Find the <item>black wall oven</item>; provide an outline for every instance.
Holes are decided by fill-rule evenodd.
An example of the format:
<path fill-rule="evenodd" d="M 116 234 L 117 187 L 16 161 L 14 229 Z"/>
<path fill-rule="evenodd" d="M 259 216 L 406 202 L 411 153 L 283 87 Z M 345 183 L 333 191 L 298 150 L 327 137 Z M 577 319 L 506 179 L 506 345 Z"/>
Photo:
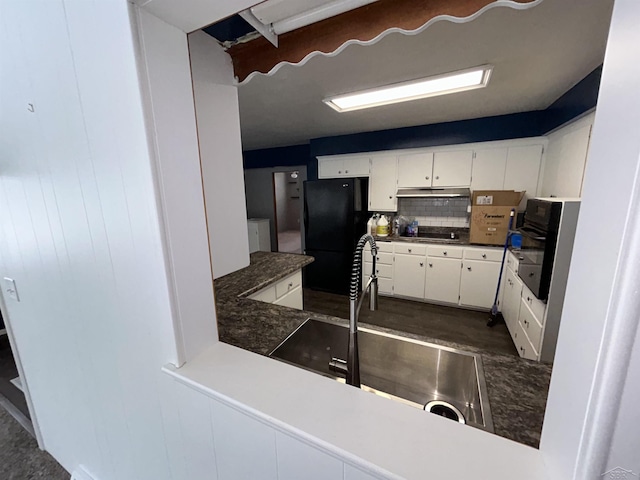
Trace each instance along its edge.
<path fill-rule="evenodd" d="M 523 226 L 518 230 L 522 235 L 522 245 L 521 260 L 519 266 L 519 275 L 522 280 L 538 299 L 546 301 L 548 297 L 556 249 L 562 211 L 562 202 L 538 199 L 530 199 L 527 203 Z"/>

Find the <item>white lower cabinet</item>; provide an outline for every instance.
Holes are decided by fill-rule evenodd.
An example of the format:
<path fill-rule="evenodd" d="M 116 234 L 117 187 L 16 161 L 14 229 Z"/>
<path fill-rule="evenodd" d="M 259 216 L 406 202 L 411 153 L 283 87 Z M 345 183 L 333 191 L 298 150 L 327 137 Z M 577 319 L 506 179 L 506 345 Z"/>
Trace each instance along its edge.
<path fill-rule="evenodd" d="M 274 304 L 296 309 L 301 310 L 303 309 L 303 296 L 302 287 L 298 286 L 273 302 Z"/>
<path fill-rule="evenodd" d="M 501 311 L 506 324 L 519 355 L 524 358 L 535 360 L 540 360 L 540 353 L 545 321 L 546 304 L 536 298 L 517 275 L 518 259 L 513 253 L 509 253 L 505 270 L 505 280 L 503 285 L 504 291 L 502 296 Z"/>
<path fill-rule="evenodd" d="M 501 263 L 493 261 L 471 260 L 463 259 L 460 286 L 460 305 L 490 309 L 494 302 L 498 279 L 501 267 Z"/>
<path fill-rule="evenodd" d="M 521 324 L 518 322 L 516 326 L 515 330 L 512 334 L 513 341 L 520 356 L 532 360 L 538 360 L 538 352 L 534 349 L 529 340 Z"/>
<path fill-rule="evenodd" d="M 395 260 L 393 282 L 393 291 L 395 295 L 417 298 L 424 298 L 425 286 L 425 266 L 426 258 L 419 255 L 395 254 Z"/>
<path fill-rule="evenodd" d="M 514 271 L 507 267 L 505 270 L 505 278 L 502 305 L 501 311 L 509 330 L 514 332 L 518 322 L 523 285 L 522 282 Z"/>
<path fill-rule="evenodd" d="M 525 298 L 522 298 L 519 314 L 519 323 L 526 334 L 532 346 L 538 351 L 540 347 L 540 342 L 542 331 L 542 326 L 530 308 Z"/>
<path fill-rule="evenodd" d="M 427 264 L 424 297 L 427 300 L 450 303 L 454 304 L 458 303 L 460 293 L 461 259 L 451 258 L 427 257 Z"/>
<path fill-rule="evenodd" d="M 260 301 L 302 310 L 303 306 L 302 276 L 300 269 L 298 271 L 271 285 L 256 292 L 248 297 L 249 299 Z"/>

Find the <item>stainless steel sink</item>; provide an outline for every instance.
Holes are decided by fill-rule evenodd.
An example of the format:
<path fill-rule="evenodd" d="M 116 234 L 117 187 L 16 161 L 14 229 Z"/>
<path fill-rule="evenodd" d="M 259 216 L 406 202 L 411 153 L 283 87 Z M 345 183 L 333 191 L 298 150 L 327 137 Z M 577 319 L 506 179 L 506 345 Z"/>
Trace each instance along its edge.
<path fill-rule="evenodd" d="M 463 415 L 465 423 L 493 433 L 493 428 L 481 359 L 479 355 L 437 345 L 387 334 L 360 327 L 358 335 L 360 347 L 360 370 L 363 389 L 423 409 L 428 402 L 450 404 Z M 328 368 L 333 357 L 345 359 L 347 353 L 348 331 L 346 327 L 309 318 L 284 341 L 270 353 L 272 357 L 340 381 L 344 381 Z"/>

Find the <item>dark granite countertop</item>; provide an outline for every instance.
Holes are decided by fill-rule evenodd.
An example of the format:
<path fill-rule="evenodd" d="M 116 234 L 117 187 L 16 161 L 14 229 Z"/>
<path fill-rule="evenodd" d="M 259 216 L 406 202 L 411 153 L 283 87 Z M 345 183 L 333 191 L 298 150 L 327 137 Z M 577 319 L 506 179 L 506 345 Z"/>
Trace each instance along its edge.
<path fill-rule="evenodd" d="M 348 320 L 306 311 L 302 311 L 249 299 L 245 297 L 313 262 L 312 257 L 301 255 L 264 252 L 257 252 L 251 255 L 251 266 L 215 280 L 216 300 L 219 336 L 222 341 L 259 354 L 267 355 L 295 329 L 310 317 L 334 323 L 347 324 Z M 551 372 L 551 365 L 530 361 L 514 356 L 488 353 L 473 347 L 417 335 L 409 334 L 362 323 L 368 328 L 481 354 L 484 368 L 490 406 L 496 434 L 533 447 L 538 447 L 542 426 Z"/>
<path fill-rule="evenodd" d="M 418 226 L 418 236 L 414 237 L 410 237 L 398 235 L 392 235 L 385 237 L 373 236 L 378 241 L 391 241 L 417 243 L 451 244 L 454 245 L 469 245 L 469 228 L 426 226 Z M 452 233 L 456 236 L 453 239 L 448 236 Z M 445 238 L 438 238 L 443 236 Z"/>

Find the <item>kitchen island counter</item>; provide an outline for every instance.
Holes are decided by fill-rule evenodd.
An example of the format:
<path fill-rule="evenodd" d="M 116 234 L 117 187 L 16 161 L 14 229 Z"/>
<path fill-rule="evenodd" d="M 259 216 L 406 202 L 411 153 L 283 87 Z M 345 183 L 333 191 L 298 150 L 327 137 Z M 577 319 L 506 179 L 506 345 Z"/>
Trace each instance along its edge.
<path fill-rule="evenodd" d="M 258 354 L 267 355 L 309 317 L 334 323 L 347 324 L 348 320 L 302 310 L 298 310 L 253 300 L 246 297 L 312 262 L 312 257 L 302 255 L 262 252 L 251 254 L 251 266 L 215 280 L 217 315 L 219 336 L 221 341 Z M 484 367 L 490 405 L 496 434 L 536 448 L 539 443 L 551 370 L 550 365 L 525 360 L 515 356 L 488 353 L 473 347 L 422 336 L 410 334 L 363 323 L 362 327 L 481 354 Z"/>

